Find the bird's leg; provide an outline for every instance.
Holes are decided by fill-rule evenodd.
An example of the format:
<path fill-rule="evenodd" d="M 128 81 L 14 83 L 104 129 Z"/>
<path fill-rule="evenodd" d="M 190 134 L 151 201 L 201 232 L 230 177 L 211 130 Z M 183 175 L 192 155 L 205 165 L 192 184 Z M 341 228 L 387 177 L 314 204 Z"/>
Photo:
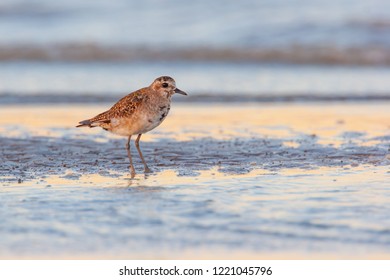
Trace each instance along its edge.
<path fill-rule="evenodd" d="M 140 149 L 139 142 L 142 134 L 139 134 L 136 140 L 135 139 L 135 144 L 141 159 L 144 165 L 145 174 L 146 173 L 150 173 L 152 172 L 147 165 L 145 161 L 141 151 Z"/>
<path fill-rule="evenodd" d="M 135 176 L 135 170 L 133 164 L 132 158 L 130 150 L 130 146 L 131 134 L 128 138 L 128 140 L 125 147 L 126 147 L 127 152 L 130 163 L 131 178 L 134 178 Z"/>

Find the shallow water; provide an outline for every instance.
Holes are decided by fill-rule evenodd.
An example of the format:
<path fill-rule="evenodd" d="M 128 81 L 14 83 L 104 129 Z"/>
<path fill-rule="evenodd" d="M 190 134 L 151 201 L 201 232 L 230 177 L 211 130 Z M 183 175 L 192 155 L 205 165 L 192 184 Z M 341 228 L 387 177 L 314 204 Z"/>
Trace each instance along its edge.
<path fill-rule="evenodd" d="M 340 97 L 337 100 L 349 100 L 361 96 L 363 101 L 369 101 L 379 95 L 390 98 L 390 67 L 357 67 L 314 65 L 305 65 L 299 66 L 280 64 L 187 62 L 149 62 L 127 63 L 33 63 L 12 62 L 0 64 L 0 74 L 3 78 L 0 88 L 0 102 L 6 102 L 3 96 L 17 96 L 12 99 L 12 103 L 24 104 L 25 96 L 31 96 L 35 103 L 43 102 L 41 95 L 56 101 L 55 96 L 63 97 L 60 102 L 71 102 L 75 100 L 80 103 L 88 101 L 97 102 L 99 98 L 112 96 L 112 100 L 105 100 L 111 102 L 128 93 L 148 85 L 157 77 L 168 74 L 176 79 L 178 87 L 189 93 L 189 98 L 200 96 L 219 98 L 223 101 L 226 97 L 236 96 L 239 103 L 241 97 L 270 97 L 269 101 L 278 101 L 281 97 L 296 98 L 302 95 L 315 99 L 319 97 L 328 98 Z M 182 102 L 186 102 L 187 98 L 176 98 Z"/>
<path fill-rule="evenodd" d="M 99 184 L 99 176 L 86 177 L 73 181 L 51 178 L 46 184 L 10 186 L 1 188 L 2 196 L 1 217 L 3 224 L 0 244 L 2 257 L 79 257 L 105 258 L 128 257 L 167 258 L 188 256 L 192 258 L 208 258 L 216 255 L 221 257 L 224 251 L 229 251 L 227 258 L 254 256 L 262 257 L 275 254 L 298 257 L 305 256 L 321 257 L 329 255 L 333 258 L 381 258 L 390 254 L 389 223 L 389 185 L 384 185 L 383 180 L 389 180 L 389 175 L 384 168 L 365 166 L 361 169 L 324 168 L 312 173 L 304 170 L 296 171 L 292 174 L 255 172 L 249 175 L 224 175 L 212 170 L 193 177 L 176 177 L 173 172 L 163 172 L 146 178 L 138 177 L 131 185 L 129 179 L 104 179 Z"/>
<path fill-rule="evenodd" d="M 127 93 L 148 85 L 158 76 L 169 75 L 175 78 L 179 86 L 195 97 L 207 96 L 200 101 L 207 102 L 214 98 L 220 101 L 233 96 L 255 97 L 268 102 L 284 100 L 302 101 L 307 99 L 340 101 L 344 100 L 381 101 L 390 99 L 390 40 L 388 35 L 390 28 L 390 12 L 389 1 L 383 0 L 363 1 L 339 0 L 255 1 L 212 1 L 200 0 L 189 3 L 176 0 L 118 1 L 66 0 L 53 2 L 49 0 L 3 0 L 0 4 L 0 75 L 0 104 L 46 103 L 67 102 L 75 103 L 103 101 L 112 102 Z"/>
<path fill-rule="evenodd" d="M 67 106 L 47 107 L 21 106 L 2 108 L 8 120 L 0 120 L 0 150 L 2 161 L 0 172 L 0 218 L 3 222 L 0 231 L 0 257 L 5 258 L 269 258 L 389 258 L 390 254 L 390 202 L 389 113 L 387 104 L 302 105 L 294 104 L 265 106 L 192 105 L 173 104 L 171 115 L 155 132 L 143 136 L 141 146 L 149 165 L 156 172 L 148 175 L 143 175 L 140 160 L 135 156 L 137 176 L 131 181 L 124 146 L 124 139 L 111 136 L 103 131 L 88 129 L 82 130 L 72 127 L 84 114 L 102 110 L 100 106 Z"/>

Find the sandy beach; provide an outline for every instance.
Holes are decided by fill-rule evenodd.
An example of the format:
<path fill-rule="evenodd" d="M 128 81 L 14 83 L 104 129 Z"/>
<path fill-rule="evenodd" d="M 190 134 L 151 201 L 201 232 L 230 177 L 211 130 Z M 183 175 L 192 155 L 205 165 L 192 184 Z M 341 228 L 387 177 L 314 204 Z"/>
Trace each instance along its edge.
<path fill-rule="evenodd" d="M 13 105 L 0 107 L 0 152 L 2 161 L 0 170 L 2 221 L 0 248 L 0 258 L 133 258 L 222 258 L 226 259 L 265 258 L 390 259 L 389 219 L 390 207 L 390 175 L 389 170 L 390 112 L 388 103 L 329 103 L 217 104 L 174 104 L 169 116 L 163 124 L 155 130 L 143 136 L 142 149 L 153 173 L 145 176 L 139 158 L 135 156 L 136 177 L 131 181 L 124 144 L 126 140 L 97 129 L 78 129 L 73 127 L 81 120 L 107 109 L 111 105 Z"/>

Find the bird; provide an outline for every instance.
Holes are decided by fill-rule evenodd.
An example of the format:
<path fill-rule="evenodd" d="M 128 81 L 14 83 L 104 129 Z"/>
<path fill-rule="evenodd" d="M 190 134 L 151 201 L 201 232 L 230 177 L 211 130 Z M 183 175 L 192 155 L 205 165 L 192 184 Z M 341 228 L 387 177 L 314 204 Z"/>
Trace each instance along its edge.
<path fill-rule="evenodd" d="M 131 178 L 134 178 L 136 174 L 130 150 L 130 140 L 133 135 L 137 135 L 135 142 L 136 148 L 144 166 L 144 173 L 152 173 L 145 160 L 141 151 L 139 143 L 142 134 L 152 130 L 161 124 L 167 116 L 170 110 L 171 98 L 173 94 L 177 93 L 183 95 L 188 94 L 176 87 L 176 83 L 174 79 L 168 76 L 162 76 L 155 79 L 150 86 L 139 89 L 123 97 L 108 110 L 95 116 L 95 117 L 81 121 L 76 127 L 100 127 L 109 132 L 119 135 L 128 137 L 125 146 L 130 163 Z"/>

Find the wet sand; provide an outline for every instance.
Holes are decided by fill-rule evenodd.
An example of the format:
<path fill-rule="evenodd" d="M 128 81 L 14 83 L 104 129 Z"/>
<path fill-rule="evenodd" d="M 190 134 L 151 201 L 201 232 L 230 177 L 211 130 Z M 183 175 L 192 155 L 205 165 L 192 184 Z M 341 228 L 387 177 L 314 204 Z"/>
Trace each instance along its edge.
<path fill-rule="evenodd" d="M 137 177 L 131 181 L 124 147 L 125 139 L 97 129 L 78 129 L 74 127 L 78 121 L 90 117 L 107 109 L 110 105 L 101 106 L 83 105 L 17 106 L 0 107 L 0 152 L 2 160 L 0 175 L 2 204 L 0 218 L 5 226 L 1 228 L 0 257 L 5 258 L 140 258 L 331 258 L 390 258 L 390 218 L 389 172 L 390 116 L 389 104 L 321 104 L 291 104 L 195 104 L 173 104 L 171 113 L 160 127 L 142 137 L 141 148 L 154 174 L 144 175 L 133 145 Z"/>

